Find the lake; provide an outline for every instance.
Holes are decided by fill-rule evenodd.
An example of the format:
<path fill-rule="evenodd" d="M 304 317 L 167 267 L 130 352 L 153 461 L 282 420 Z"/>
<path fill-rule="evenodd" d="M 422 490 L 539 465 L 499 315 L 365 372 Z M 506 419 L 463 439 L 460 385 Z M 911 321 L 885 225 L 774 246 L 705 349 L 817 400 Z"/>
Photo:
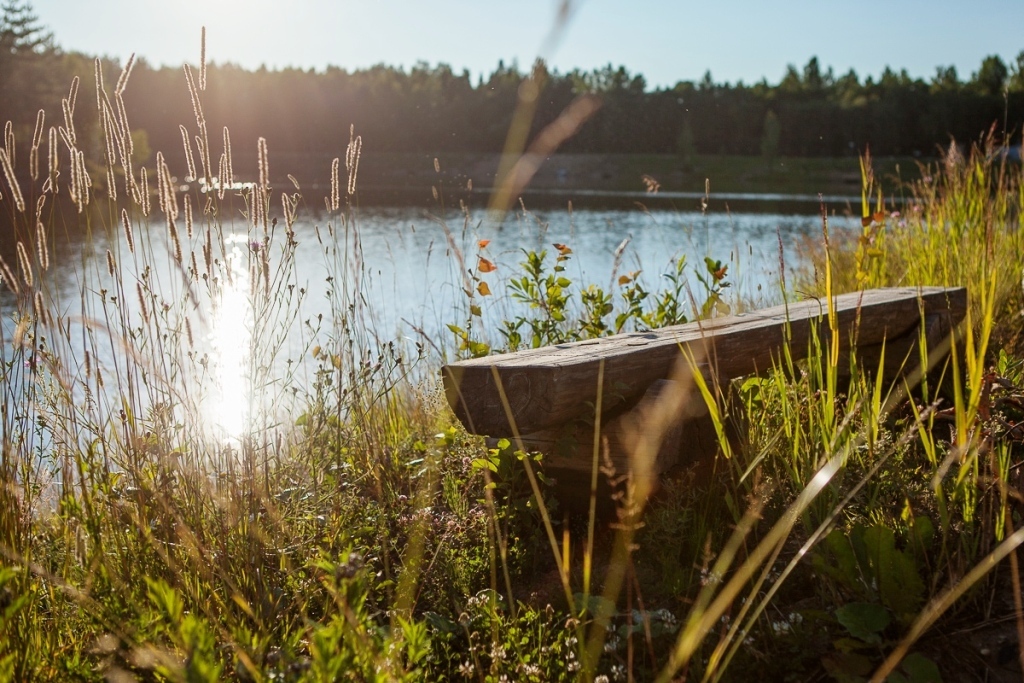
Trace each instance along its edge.
<path fill-rule="evenodd" d="M 637 272 L 648 291 L 658 290 L 679 257 L 687 258 L 687 278 L 695 292 L 701 292 L 694 272 L 703 272 L 705 255 L 727 264 L 730 302 L 758 307 L 779 301 L 780 255 L 787 268 L 797 267 L 807 240 L 822 240 L 820 216 L 765 213 L 708 213 L 659 210 L 522 210 L 499 217 L 485 213 L 401 208 L 363 208 L 343 216 L 299 215 L 291 243 L 280 225 L 265 237 L 262 231 L 247 230 L 243 217 L 225 226 L 223 240 L 212 237 L 209 263 L 204 254 L 205 233 L 197 227 L 191 240 L 178 225 L 184 265 L 178 265 L 166 224 L 158 213 L 133 225 L 133 253 L 119 224 L 93 233 L 51 237 L 51 266 L 38 287 L 61 323 L 45 342 L 73 386 L 89 349 L 91 363 L 122 382 L 133 362 L 142 366 L 140 384 L 181 383 L 180 393 L 198 392 L 226 433 L 239 434 L 255 406 L 286 406 L 293 387 L 300 396 L 315 385 L 317 364 L 341 354 L 340 339 L 350 339 L 373 355 L 390 341 L 409 354 L 419 343 L 429 360 L 419 364 L 420 372 L 434 371 L 442 354 L 453 355 L 457 343 L 447 324 L 465 326 L 470 314 L 465 270 L 477 268 L 480 254 L 496 266 L 493 272 L 477 273 L 494 295 L 473 300 L 482 308 L 473 321 L 476 336 L 500 347 L 499 322 L 528 312 L 505 295 L 507 279 L 519 275 L 525 250 L 548 251 L 547 265 L 553 265 L 556 242 L 572 249 L 564 275 L 575 284 L 594 284 L 616 293 L 618 275 Z M 16 331 L 15 299 L 6 289 L 0 296 L 6 352 Z M 859 227 L 859 220 L 835 214 L 829 218 L 830 231 L 843 232 Z M 204 279 L 188 282 L 185 274 L 193 257 Z M 2 253 L 11 269 L 18 268 L 16 251 L 7 244 Z M 114 260 L 116 278 L 110 274 L 107 249 Z"/>

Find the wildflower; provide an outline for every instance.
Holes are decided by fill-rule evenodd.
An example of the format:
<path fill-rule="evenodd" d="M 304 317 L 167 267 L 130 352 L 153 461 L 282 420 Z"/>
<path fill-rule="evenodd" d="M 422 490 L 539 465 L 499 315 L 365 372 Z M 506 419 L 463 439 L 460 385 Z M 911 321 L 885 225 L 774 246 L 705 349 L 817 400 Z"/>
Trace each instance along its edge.
<path fill-rule="evenodd" d="M 677 620 L 675 615 L 667 609 L 663 608 L 660 608 L 651 613 L 652 618 L 658 619 L 666 624 L 675 624 Z"/>
<path fill-rule="evenodd" d="M 523 668 L 523 673 L 527 676 L 533 678 L 539 678 L 541 675 L 541 671 L 539 666 L 535 664 L 526 664 Z"/>

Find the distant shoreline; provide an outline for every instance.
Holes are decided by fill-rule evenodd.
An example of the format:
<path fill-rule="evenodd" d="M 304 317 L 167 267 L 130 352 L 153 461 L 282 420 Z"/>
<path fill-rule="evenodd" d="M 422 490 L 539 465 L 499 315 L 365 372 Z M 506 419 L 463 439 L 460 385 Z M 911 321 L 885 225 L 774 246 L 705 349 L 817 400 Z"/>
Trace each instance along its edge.
<path fill-rule="evenodd" d="M 540 160 L 540 166 L 521 194 L 528 208 L 566 207 L 570 201 L 575 208 L 631 208 L 637 206 L 684 211 L 702 211 L 703 198 L 707 197 L 707 211 L 775 211 L 787 213 L 818 213 L 822 201 L 830 211 L 859 210 L 861 182 L 859 158 L 782 158 L 769 162 L 760 157 L 704 156 L 688 159 L 675 155 L 625 154 L 558 154 Z M 357 203 L 365 205 L 410 205 L 458 207 L 460 200 L 475 208 L 486 205 L 495 189 L 502 156 L 498 154 L 367 153 L 362 157 L 357 176 Z M 900 184 L 920 179 L 919 160 L 907 157 L 872 160 L 876 179 L 880 179 L 886 199 L 899 195 Z M 285 170 L 290 163 L 310 169 L 308 174 L 295 174 L 303 191 L 312 193 L 306 199 L 314 199 L 318 191 L 328 192 L 320 166 L 329 168 L 330 160 L 311 159 L 308 155 L 282 155 L 275 166 Z M 435 171 L 433 159 L 437 158 L 440 172 Z"/>

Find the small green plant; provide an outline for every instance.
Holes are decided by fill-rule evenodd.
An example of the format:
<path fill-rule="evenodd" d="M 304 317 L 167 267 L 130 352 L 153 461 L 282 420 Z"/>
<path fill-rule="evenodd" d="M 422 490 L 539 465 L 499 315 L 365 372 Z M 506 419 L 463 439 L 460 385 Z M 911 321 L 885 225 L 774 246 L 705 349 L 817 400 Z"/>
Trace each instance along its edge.
<path fill-rule="evenodd" d="M 849 529 L 835 529 L 825 539 L 821 550 L 813 555 L 813 567 L 820 576 L 834 582 L 841 592 L 851 596 L 861 604 L 876 604 L 890 613 L 901 623 L 908 624 L 920 610 L 928 596 L 923 576 L 936 535 L 934 526 L 927 516 L 918 516 L 908 524 L 906 548 L 898 548 L 895 532 L 888 525 L 856 523 Z"/>
<path fill-rule="evenodd" d="M 705 289 L 705 298 L 700 310 L 702 318 L 709 318 L 712 314 L 727 315 L 731 312 L 731 308 L 724 299 L 723 295 L 725 289 L 732 285 L 725 279 L 727 274 L 728 266 L 723 264 L 720 260 L 715 260 L 710 257 L 705 257 L 706 274 L 697 273 L 698 280 Z"/>
<path fill-rule="evenodd" d="M 502 333 L 510 350 L 515 351 L 525 343 L 532 348 L 575 340 L 578 336 L 577 330 L 567 325 L 568 310 L 572 297 L 570 287 L 572 283 L 564 274 L 566 262 L 570 259 L 573 250 L 564 244 L 554 244 L 557 254 L 551 272 L 546 272 L 545 262 L 548 251 L 524 251 L 525 259 L 521 264 L 522 276 L 510 280 L 507 286 L 510 297 L 514 300 L 526 305 L 539 315 L 521 316 L 512 321 L 505 321 Z M 601 301 L 599 296 L 590 299 Z"/>

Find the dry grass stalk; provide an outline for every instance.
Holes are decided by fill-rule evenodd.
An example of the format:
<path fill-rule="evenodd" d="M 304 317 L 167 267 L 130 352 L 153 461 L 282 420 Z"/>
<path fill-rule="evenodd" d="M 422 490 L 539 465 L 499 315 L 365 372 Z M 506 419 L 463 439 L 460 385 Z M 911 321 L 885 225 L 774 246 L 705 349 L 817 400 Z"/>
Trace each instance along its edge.
<path fill-rule="evenodd" d="M 121 73 L 115 87 L 115 97 L 119 96 L 124 92 L 129 78 L 135 62 L 135 53 L 132 53 Z"/>
<path fill-rule="evenodd" d="M 67 135 L 70 140 L 70 145 L 74 146 L 77 142 L 73 118 L 79 82 L 79 77 L 74 77 L 68 97 L 62 100 L 62 107 Z"/>
<path fill-rule="evenodd" d="M 57 134 L 57 129 L 51 125 L 48 134 L 48 177 L 47 182 L 49 186 L 49 190 L 56 194 L 58 193 L 59 161 Z"/>
<path fill-rule="evenodd" d="M 332 162 L 331 177 L 331 188 L 330 209 L 337 212 L 340 202 L 339 172 L 340 162 L 339 158 L 335 157 Z"/>
<path fill-rule="evenodd" d="M 231 143 L 229 129 L 225 126 L 223 129 L 223 138 L 224 152 L 226 163 L 226 174 L 221 178 L 222 182 L 226 181 L 229 186 L 234 183 Z"/>
<path fill-rule="evenodd" d="M 5 260 L 0 255 L 0 274 L 10 290 L 16 297 L 20 297 L 20 287 L 17 279 L 12 272 Z"/>
<path fill-rule="evenodd" d="M 169 232 L 173 248 L 174 259 L 180 264 L 182 261 L 182 250 L 177 229 L 173 219 L 168 216 L 168 224 Z"/>
<path fill-rule="evenodd" d="M 212 183 L 210 169 L 208 165 L 209 158 L 203 138 L 198 135 L 194 137 L 199 153 L 200 161 L 202 165 L 202 176 L 206 181 L 208 188 Z"/>
<path fill-rule="evenodd" d="M 44 326 L 48 325 L 48 316 L 43 297 L 42 292 L 37 290 L 33 298 L 33 307 L 35 316 L 39 323 Z"/>
<path fill-rule="evenodd" d="M 118 124 L 128 159 L 129 167 L 134 153 L 134 142 L 131 133 L 130 125 L 128 121 L 126 109 L 121 94 L 115 93 L 115 97 L 116 109 L 118 117 Z"/>
<path fill-rule="evenodd" d="M 194 77 L 190 66 L 186 64 L 183 68 L 185 72 L 188 87 L 198 128 L 201 137 L 197 137 L 205 178 L 208 185 L 212 185 L 211 168 L 211 162 L 206 123 Z"/>
<path fill-rule="evenodd" d="M 193 214 L 191 200 L 191 195 L 187 194 L 184 197 L 184 206 L 186 229 L 187 235 L 190 240 L 193 236 Z"/>
<path fill-rule="evenodd" d="M 25 204 L 21 189 L 14 173 L 13 164 L 6 150 L 0 148 L 0 165 L 4 166 L 2 167 L 16 207 L 19 212 L 25 212 Z"/>
<path fill-rule="evenodd" d="M 158 151 L 156 156 L 157 176 L 157 181 L 158 185 L 157 189 L 158 201 L 160 210 L 170 219 L 170 210 L 167 199 L 167 193 L 166 180 L 163 172 L 164 160 L 162 152 Z"/>
<path fill-rule="evenodd" d="M 223 200 L 225 192 L 225 188 L 227 184 L 224 179 L 226 174 L 226 167 L 227 163 L 226 156 L 222 151 L 218 163 L 218 176 L 217 191 L 218 199 Z"/>
<path fill-rule="evenodd" d="M 93 184 L 86 165 L 85 152 L 82 150 L 77 150 L 77 159 L 82 188 L 83 188 L 83 201 L 84 205 L 90 204 L 91 190 Z"/>
<path fill-rule="evenodd" d="M 70 154 L 73 154 L 76 149 L 76 144 L 70 133 L 66 127 L 59 127 L 58 129 L 61 137 Z"/>
<path fill-rule="evenodd" d="M 159 158 L 158 163 L 158 172 L 161 177 L 165 195 L 164 203 L 172 221 L 177 219 L 179 215 L 179 209 L 177 199 L 177 187 L 165 159 L 158 153 Z"/>
<path fill-rule="evenodd" d="M 117 161 L 115 153 L 115 147 L 116 135 L 112 115 L 108 107 L 104 106 L 101 114 L 107 158 L 107 187 L 108 195 L 112 201 L 117 201 L 117 189 L 115 168 Z"/>
<path fill-rule="evenodd" d="M 94 77 L 96 89 L 96 99 L 97 111 L 102 111 L 102 104 L 106 94 L 103 75 L 102 64 L 101 60 L 97 57 L 94 61 Z"/>
<path fill-rule="evenodd" d="M 286 193 L 282 193 L 282 207 L 286 225 L 290 229 L 293 225 L 296 219 L 297 207 L 300 196 L 297 194 L 291 197 Z"/>
<path fill-rule="evenodd" d="M 146 298 L 140 281 L 136 281 L 136 288 L 142 316 L 145 323 L 149 324 L 149 311 L 146 302 Z"/>
<path fill-rule="evenodd" d="M 13 167 L 15 164 L 15 156 L 16 150 L 15 139 L 13 131 L 13 124 L 11 120 L 8 120 L 5 125 L 4 138 L 5 150 Z"/>
<path fill-rule="evenodd" d="M 205 91 L 206 89 L 207 72 L 206 63 L 206 28 L 204 25 L 201 30 L 201 46 L 200 69 L 200 75 L 199 86 L 200 90 Z"/>
<path fill-rule="evenodd" d="M 206 273 L 208 276 L 212 271 L 212 233 L 208 225 L 205 231 L 205 238 L 203 246 L 203 251 Z"/>
<path fill-rule="evenodd" d="M 188 176 L 186 180 L 191 181 L 197 178 L 193 154 L 189 137 L 187 130 L 183 125 L 179 125 L 182 138 L 184 152 L 185 154 L 188 172 Z"/>
<path fill-rule="evenodd" d="M 122 225 L 130 252 L 134 254 L 135 248 L 133 233 L 131 223 L 126 209 L 122 208 L 121 218 L 122 222 Z"/>
<path fill-rule="evenodd" d="M 269 192 L 269 164 L 266 139 L 262 136 L 258 140 L 259 187 L 265 192 Z"/>
<path fill-rule="evenodd" d="M 37 118 L 34 133 L 33 133 L 29 164 L 30 170 L 30 176 L 33 181 L 38 180 L 39 170 L 39 148 L 41 144 L 44 131 L 45 111 L 41 108 L 37 114 Z"/>
<path fill-rule="evenodd" d="M 30 288 L 34 286 L 33 274 L 27 251 L 22 241 L 18 239 L 17 246 L 17 255 L 23 278 L 24 283 Z"/>
<path fill-rule="evenodd" d="M 41 270 L 45 272 L 49 269 L 49 255 L 46 235 L 44 226 L 41 220 L 36 220 L 36 236 L 37 254 Z"/>
<path fill-rule="evenodd" d="M 140 169 L 140 187 L 141 200 L 139 203 L 143 211 L 143 215 L 148 217 L 150 213 L 150 196 L 148 184 L 148 174 L 144 165 Z"/>
<path fill-rule="evenodd" d="M 355 194 L 356 180 L 362 144 L 361 136 L 354 136 L 354 125 L 350 125 L 350 141 L 346 151 L 346 168 L 349 174 L 347 191 L 349 195 Z"/>
<path fill-rule="evenodd" d="M 253 227 L 257 228 L 261 226 L 266 230 L 267 224 L 267 195 L 261 187 L 257 186 L 251 194 Z"/>

